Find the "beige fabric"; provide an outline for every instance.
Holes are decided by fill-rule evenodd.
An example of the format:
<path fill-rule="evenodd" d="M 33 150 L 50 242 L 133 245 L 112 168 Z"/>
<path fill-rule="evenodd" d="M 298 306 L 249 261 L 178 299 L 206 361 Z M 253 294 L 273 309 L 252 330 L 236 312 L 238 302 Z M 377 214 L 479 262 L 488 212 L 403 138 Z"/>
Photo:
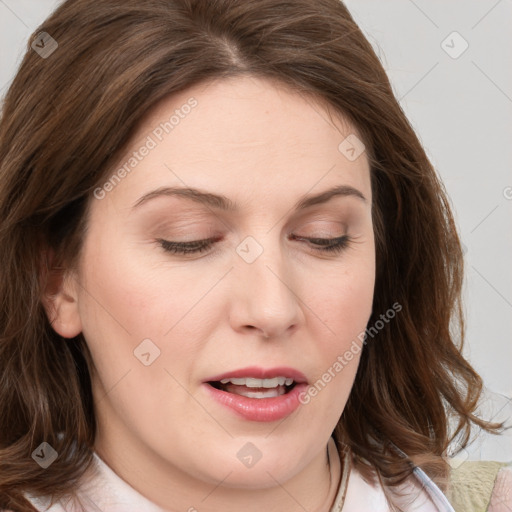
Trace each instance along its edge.
<path fill-rule="evenodd" d="M 447 497 L 452 505 L 456 512 L 487 512 L 498 473 L 507 464 L 498 462 L 486 461 L 467 461 L 458 467 L 451 469 L 450 486 L 446 493 Z"/>

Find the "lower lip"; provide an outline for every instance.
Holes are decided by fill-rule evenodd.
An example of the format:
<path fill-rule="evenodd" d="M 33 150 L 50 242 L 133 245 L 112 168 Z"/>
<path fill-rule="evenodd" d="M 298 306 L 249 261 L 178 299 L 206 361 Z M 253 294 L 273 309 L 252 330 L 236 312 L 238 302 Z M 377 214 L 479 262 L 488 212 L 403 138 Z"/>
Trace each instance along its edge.
<path fill-rule="evenodd" d="M 297 384 L 288 393 L 275 397 L 258 399 L 256 398 L 251 398 L 219 390 L 204 382 L 207 391 L 212 397 L 216 401 L 229 408 L 241 417 L 250 421 L 269 422 L 281 420 L 295 411 L 301 404 L 299 400 L 300 393 L 309 387 L 306 383 Z"/>

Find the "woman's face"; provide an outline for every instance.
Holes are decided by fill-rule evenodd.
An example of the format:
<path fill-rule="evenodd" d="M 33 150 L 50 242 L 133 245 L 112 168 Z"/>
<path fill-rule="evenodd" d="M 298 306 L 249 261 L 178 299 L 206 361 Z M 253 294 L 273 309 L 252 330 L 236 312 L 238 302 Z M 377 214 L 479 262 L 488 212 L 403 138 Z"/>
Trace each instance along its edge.
<path fill-rule="evenodd" d="M 271 82 L 250 76 L 199 85 L 160 102 L 141 124 L 128 152 L 95 192 L 76 278 L 69 283 L 66 321 L 55 324 L 70 337 L 82 330 L 94 360 L 93 388 L 98 425 L 96 450 L 127 479 L 134 474 L 149 487 L 160 482 L 198 481 L 257 490 L 284 482 L 325 459 L 325 446 L 342 413 L 354 381 L 360 354 L 354 347 L 371 314 L 375 274 L 375 254 L 371 210 L 371 191 L 368 161 L 354 137 L 358 134 L 347 122 L 333 121 L 321 106 Z M 188 243 L 212 238 L 213 244 L 200 252 L 176 253 L 171 243 Z M 339 239 L 338 251 L 325 251 L 317 239 Z M 179 192 L 187 188 L 198 189 L 203 195 Z M 337 195 L 323 194 L 339 186 Z M 299 202 L 318 197 L 299 208 Z M 220 384 L 230 377 L 241 380 Z"/>

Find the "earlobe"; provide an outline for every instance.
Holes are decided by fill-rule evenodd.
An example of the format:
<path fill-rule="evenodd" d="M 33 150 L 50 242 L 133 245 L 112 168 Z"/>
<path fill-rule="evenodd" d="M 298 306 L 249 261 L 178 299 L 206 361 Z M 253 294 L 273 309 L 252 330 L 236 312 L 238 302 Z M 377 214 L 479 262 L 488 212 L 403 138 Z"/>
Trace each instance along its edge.
<path fill-rule="evenodd" d="M 50 253 L 47 260 L 49 264 L 43 271 L 43 277 L 45 281 L 43 289 L 42 303 L 52 328 L 60 335 L 65 338 L 72 338 L 78 335 L 82 330 L 81 321 L 78 306 L 78 288 L 74 274 L 72 272 L 62 268 L 52 268 L 53 253 Z"/>

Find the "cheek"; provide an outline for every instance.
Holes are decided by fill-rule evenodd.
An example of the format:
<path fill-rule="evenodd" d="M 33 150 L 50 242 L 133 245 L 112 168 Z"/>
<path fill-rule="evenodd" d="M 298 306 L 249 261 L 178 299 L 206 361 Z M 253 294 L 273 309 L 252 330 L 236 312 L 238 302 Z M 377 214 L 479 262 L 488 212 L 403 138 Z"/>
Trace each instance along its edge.
<path fill-rule="evenodd" d="M 316 285 L 317 290 L 313 297 L 315 313 L 330 328 L 328 332 L 338 340 L 346 341 L 365 329 L 372 311 L 375 280 L 375 272 L 374 265 L 371 259 L 361 258 L 359 262 L 349 265 L 344 269 L 325 276 L 322 281 Z"/>
<path fill-rule="evenodd" d="M 182 376 L 179 380 L 186 380 L 186 375 L 193 363 L 202 344 L 201 327 L 204 316 L 204 305 L 199 303 L 201 298 L 215 282 L 215 276 L 207 276 L 203 279 L 197 279 L 197 271 L 183 265 L 171 265 L 162 257 L 148 258 L 148 254 L 154 255 L 154 248 L 122 245 L 122 241 L 104 236 L 95 239 L 84 248 L 83 280 L 83 291 L 79 303 L 84 335 L 104 386 L 108 388 L 129 370 L 131 379 L 138 378 L 154 389 L 158 387 L 158 377 L 166 367 Z M 150 351 L 150 360 L 154 360 L 148 369 L 137 357 Z M 176 361 L 189 361 L 191 365 L 181 364 L 176 368 Z M 189 342 L 196 339 L 197 343 Z"/>
<path fill-rule="evenodd" d="M 161 265 L 157 267 L 146 262 L 140 255 L 140 249 L 125 246 L 123 250 L 115 251 L 116 244 L 111 242 L 108 247 L 98 247 L 89 253 L 89 264 L 84 266 L 84 287 L 86 292 L 83 301 L 82 316 L 98 322 L 101 328 L 118 330 L 133 341 L 147 337 L 162 338 L 171 328 L 179 316 L 183 314 L 188 302 L 187 297 L 194 295 L 194 286 L 187 274 L 177 269 L 172 270 Z"/>
<path fill-rule="evenodd" d="M 169 421 L 170 410 L 163 406 L 162 398 L 173 396 L 173 405 L 186 411 L 187 396 L 181 392 L 181 388 L 174 379 L 165 372 L 167 370 L 181 382 L 185 383 L 196 355 L 195 348 L 189 344 L 173 343 L 173 338 L 183 340 L 187 322 L 180 320 L 190 308 L 188 297 L 194 293 L 187 288 L 185 280 L 178 272 L 173 273 L 172 283 L 175 289 L 169 288 L 169 274 L 160 269 L 148 271 L 135 255 L 126 250 L 117 254 L 96 252 L 96 257 L 84 272 L 84 290 L 80 303 L 83 333 L 89 347 L 96 372 L 93 382 L 98 396 L 108 396 L 123 419 L 138 428 L 144 428 L 143 418 L 152 417 L 152 422 L 162 427 Z M 153 411 L 160 411 L 160 415 L 152 416 Z M 179 414 L 186 420 L 187 413 Z M 175 361 L 181 362 L 178 366 Z"/>
<path fill-rule="evenodd" d="M 318 383 L 317 390 L 323 396 L 317 403 L 319 414 L 327 414 L 325 421 L 331 420 L 341 413 L 354 381 L 363 347 L 363 336 L 372 312 L 375 278 L 375 271 L 372 254 L 369 250 L 368 257 L 361 256 L 346 264 L 343 271 L 335 272 L 323 279 L 311 299 L 315 315 L 323 321 L 315 338 L 318 349 L 318 359 L 316 379 Z M 334 404 L 338 406 L 332 408 L 326 404 Z"/>
<path fill-rule="evenodd" d="M 310 387 L 301 398 L 309 417 L 314 414 L 320 424 L 333 425 L 340 419 L 352 388 L 363 348 L 362 338 L 372 311 L 375 276 L 371 259 L 367 261 L 361 260 L 357 265 L 347 266 L 346 271 L 334 273 L 318 285 L 316 293 L 310 295 L 313 315 L 321 319 L 317 333 L 312 333 L 316 347 L 315 375 Z"/>

